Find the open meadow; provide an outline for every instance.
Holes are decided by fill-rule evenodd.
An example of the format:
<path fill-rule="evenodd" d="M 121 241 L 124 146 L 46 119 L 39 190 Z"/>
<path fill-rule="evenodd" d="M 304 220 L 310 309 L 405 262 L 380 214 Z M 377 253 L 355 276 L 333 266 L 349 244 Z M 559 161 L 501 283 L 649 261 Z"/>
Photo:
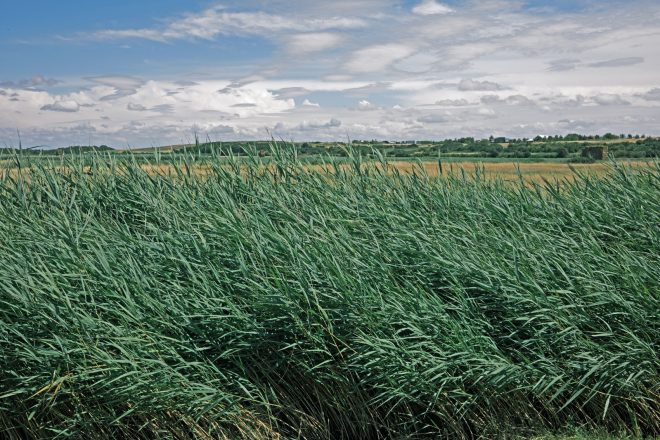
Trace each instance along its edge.
<path fill-rule="evenodd" d="M 364 168 L 375 167 L 383 170 L 387 170 L 387 174 L 423 174 L 428 177 L 435 178 L 441 174 L 446 177 L 456 174 L 464 175 L 469 178 L 476 175 L 485 179 L 516 183 L 522 180 L 529 184 L 556 180 L 562 183 L 566 180 L 574 180 L 581 175 L 588 175 L 592 177 L 604 176 L 612 169 L 613 163 L 632 169 L 646 169 L 655 167 L 655 159 L 603 161 L 592 163 L 570 163 L 562 161 L 495 159 L 473 158 L 475 159 L 455 158 L 405 160 L 401 158 L 385 161 L 363 158 L 360 166 Z M 214 166 L 221 164 L 230 169 L 232 160 L 238 163 L 243 174 L 247 175 L 251 167 L 245 164 L 251 159 L 243 157 L 215 157 L 210 155 L 199 157 L 192 155 L 180 157 L 160 156 L 145 154 L 114 156 L 115 163 L 135 163 L 143 170 L 152 175 L 163 175 L 176 176 L 181 173 L 205 176 L 214 173 Z M 8 159 L 6 154 L 4 159 L 0 155 L 0 169 L 13 178 L 18 176 L 19 168 L 23 168 L 25 178 L 28 178 L 30 168 L 41 165 L 60 171 L 70 168 L 71 162 L 61 158 L 23 158 L 22 165 L 18 166 L 15 159 Z M 321 158 L 310 156 L 302 156 L 299 163 L 305 170 L 326 173 L 335 171 L 335 164 L 339 169 L 348 170 L 353 167 L 351 160 L 344 158 Z M 270 158 L 262 158 L 253 170 L 272 173 L 276 167 L 271 162 Z M 90 155 L 80 155 L 83 172 L 89 173 L 92 168 L 89 163 Z M 98 157 L 109 157 L 102 154 Z"/>
<path fill-rule="evenodd" d="M 656 162 L 577 164 L 527 163 L 517 169 L 512 163 L 445 163 L 440 177 L 438 162 L 364 162 L 353 156 L 339 163 L 304 164 L 285 148 L 276 148 L 270 158 L 223 159 L 184 157 L 177 163 L 158 163 L 156 157 L 126 159 L 115 156 L 82 155 L 28 164 L 6 160 L 0 179 L 0 435 L 9 439 L 65 438 L 280 439 L 311 438 L 558 438 L 567 433 L 584 433 L 565 438 L 633 438 L 660 436 L 660 165 Z"/>
<path fill-rule="evenodd" d="M 479 171 L 487 179 L 502 180 L 506 182 L 518 182 L 521 178 L 527 182 L 543 183 L 544 179 L 550 181 L 558 180 L 563 181 L 567 179 L 574 180 L 578 174 L 587 174 L 593 177 L 602 176 L 610 172 L 613 164 L 606 162 L 600 162 L 592 164 L 574 164 L 555 162 L 527 162 L 505 161 L 487 161 L 483 160 L 459 160 L 442 163 L 442 175 L 447 176 L 453 174 L 466 172 L 468 176 L 472 176 Z M 440 173 L 440 166 L 438 161 L 424 161 L 420 162 L 396 160 L 388 162 L 389 166 L 405 174 L 419 172 L 420 168 L 430 177 L 438 177 Z M 622 165 L 632 169 L 649 168 L 653 161 L 622 161 Z"/>

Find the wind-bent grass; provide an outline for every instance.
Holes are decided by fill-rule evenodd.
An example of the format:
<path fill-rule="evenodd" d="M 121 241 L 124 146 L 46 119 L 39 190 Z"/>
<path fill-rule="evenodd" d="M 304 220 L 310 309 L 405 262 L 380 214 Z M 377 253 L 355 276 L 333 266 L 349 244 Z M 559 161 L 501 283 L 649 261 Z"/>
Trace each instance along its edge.
<path fill-rule="evenodd" d="M 421 168 L 414 174 L 387 173 L 356 158 L 350 171 L 336 166 L 332 174 L 308 170 L 283 149 L 275 148 L 274 168 L 260 167 L 258 157 L 246 162 L 206 160 L 209 171 L 203 177 L 190 171 L 198 162 L 189 157 L 173 176 L 159 176 L 145 171 L 136 159 L 72 158 L 59 173 L 52 164 L 33 165 L 17 174 L 4 172 L 0 184 L 0 438 L 377 438 L 530 436 L 577 427 L 634 436 L 659 435 L 660 247 L 660 164 L 638 171 L 616 166 L 603 178 L 584 177 L 559 183 L 511 185 L 476 174 L 431 178 Z"/>

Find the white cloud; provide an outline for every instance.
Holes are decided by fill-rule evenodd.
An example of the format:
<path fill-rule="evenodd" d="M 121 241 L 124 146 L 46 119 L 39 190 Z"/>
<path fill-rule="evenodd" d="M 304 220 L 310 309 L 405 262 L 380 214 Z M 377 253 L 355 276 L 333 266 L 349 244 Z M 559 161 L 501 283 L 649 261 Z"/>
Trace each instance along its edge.
<path fill-rule="evenodd" d="M 411 56 L 403 59 L 397 62 L 394 67 L 398 70 L 411 73 L 423 73 L 432 70 L 433 66 L 439 61 L 437 55 L 431 53 L 419 52 Z"/>
<path fill-rule="evenodd" d="M 600 94 L 593 97 L 593 101 L 599 105 L 604 106 L 625 105 L 629 105 L 630 103 L 617 94 Z"/>
<path fill-rule="evenodd" d="M 642 98 L 648 101 L 660 101 L 660 88 L 653 88 L 647 92 L 642 95 Z"/>
<path fill-rule="evenodd" d="M 516 106 L 525 106 L 534 105 L 533 101 L 527 97 L 523 95 L 518 94 L 516 95 L 512 95 L 506 98 L 505 102 L 507 105 Z"/>
<path fill-rule="evenodd" d="M 533 101 L 527 97 L 519 94 L 515 95 L 511 95 L 505 98 L 501 98 L 499 95 L 485 95 L 481 97 L 481 102 L 484 104 L 500 104 L 514 106 L 527 106 L 534 105 Z"/>
<path fill-rule="evenodd" d="M 469 79 L 462 79 L 458 85 L 458 89 L 461 91 L 493 91 L 502 90 L 502 86 L 496 83 L 488 81 L 480 81 Z"/>
<path fill-rule="evenodd" d="M 141 104 L 132 103 L 128 103 L 127 105 L 127 109 L 131 111 L 147 111 L 148 109 L 144 106 Z"/>
<path fill-rule="evenodd" d="M 320 104 L 313 102 L 307 99 L 305 99 L 302 104 L 302 106 L 307 107 L 315 107 L 319 108 L 320 106 Z"/>
<path fill-rule="evenodd" d="M 0 134 L 20 128 L 26 139 L 40 139 L 34 143 L 76 143 L 80 133 L 93 132 L 109 144 L 182 142 L 195 124 L 199 131 L 224 138 L 262 138 L 278 123 L 296 139 L 342 140 L 346 135 L 370 138 L 414 139 L 499 133 L 518 137 L 569 130 L 594 132 L 657 132 L 660 123 L 659 57 L 655 56 L 660 39 L 660 4 L 633 0 L 625 5 L 609 2 L 596 8 L 586 3 L 583 9 L 567 13 L 529 10 L 516 0 L 465 1 L 451 14 L 441 1 L 413 1 L 407 9 L 397 0 L 350 0 L 297 2 L 248 0 L 240 5 L 241 12 L 217 6 L 139 29 L 121 29 L 99 32 L 93 37 L 106 39 L 134 37 L 168 42 L 166 53 L 194 47 L 189 57 L 207 55 L 201 62 L 173 64 L 161 50 L 147 52 L 152 44 L 130 44 L 136 55 L 141 50 L 145 62 L 139 64 L 141 78 L 119 75 L 106 75 L 80 79 L 75 73 L 51 81 L 52 72 L 37 70 L 43 75 L 28 79 L 0 77 Z M 234 59 L 223 36 L 241 36 L 241 42 L 261 49 Z M 99 43 L 86 34 L 89 47 Z"/>
<path fill-rule="evenodd" d="M 580 63 L 579 59 L 564 58 L 562 59 L 555 60 L 548 62 L 549 66 L 547 70 L 555 72 L 562 72 L 576 69 Z"/>
<path fill-rule="evenodd" d="M 311 91 L 305 88 L 297 86 L 298 87 L 288 87 L 280 89 L 270 91 L 280 98 L 292 98 L 300 96 L 308 95 Z"/>
<path fill-rule="evenodd" d="M 341 120 L 332 117 L 329 121 L 325 122 L 304 120 L 295 126 L 291 126 L 281 122 L 275 125 L 273 131 L 276 133 L 288 133 L 314 131 L 319 130 L 324 131 L 338 128 L 342 126 Z"/>
<path fill-rule="evenodd" d="M 445 99 L 439 100 L 434 104 L 441 106 L 456 107 L 465 106 L 469 105 L 469 103 L 466 99 L 460 98 L 462 99 Z"/>
<path fill-rule="evenodd" d="M 449 70 L 463 70 L 476 60 L 489 56 L 501 49 L 504 44 L 497 44 L 494 38 L 483 37 L 479 38 L 474 38 L 474 41 L 464 43 L 460 42 L 447 44 L 441 61 L 444 67 Z M 473 24 L 476 26 L 489 26 L 485 23 L 480 22 Z"/>
<path fill-rule="evenodd" d="M 93 83 L 99 84 L 113 88 L 115 90 L 110 94 L 106 95 L 101 98 L 101 100 L 112 100 L 135 94 L 138 88 L 144 84 L 144 81 L 140 79 L 128 76 L 118 75 L 110 75 L 106 76 L 99 76 L 86 78 Z"/>
<path fill-rule="evenodd" d="M 358 105 L 357 109 L 363 111 L 369 111 L 377 109 L 377 107 L 370 102 L 366 100 L 360 100 L 358 104 Z"/>
<path fill-rule="evenodd" d="M 307 54 L 327 50 L 335 47 L 341 43 L 343 39 L 341 35 L 330 33 L 305 33 L 293 35 L 287 39 L 287 51 L 293 54 Z"/>
<path fill-rule="evenodd" d="M 358 50 L 354 52 L 345 66 L 348 71 L 354 73 L 367 73 L 380 72 L 392 65 L 395 61 L 400 60 L 409 56 L 414 52 L 414 48 L 407 45 L 396 43 L 389 44 L 375 45 Z"/>
<path fill-rule="evenodd" d="M 61 100 L 59 101 L 55 101 L 54 103 L 45 105 L 41 107 L 41 110 L 47 111 L 66 112 L 79 112 L 80 106 L 76 101 L 70 100 Z"/>
<path fill-rule="evenodd" d="M 447 117 L 443 115 L 439 114 L 432 114 L 424 116 L 418 118 L 417 121 L 424 123 L 443 123 L 448 121 Z"/>
<path fill-rule="evenodd" d="M 589 64 L 589 67 L 615 67 L 630 66 L 643 63 L 645 59 L 642 57 L 626 57 L 624 58 L 620 58 L 603 61 Z"/>
<path fill-rule="evenodd" d="M 51 87 L 60 83 L 62 81 L 52 78 L 48 78 L 42 75 L 36 75 L 28 79 L 22 79 L 18 81 L 6 81 L 0 82 L 0 87 L 10 88 L 15 89 L 31 89 L 36 88 Z"/>
<path fill-rule="evenodd" d="M 447 14 L 453 12 L 453 9 L 434 0 L 424 0 L 412 9 L 412 12 L 415 14 L 427 16 L 428 15 L 432 15 Z"/>

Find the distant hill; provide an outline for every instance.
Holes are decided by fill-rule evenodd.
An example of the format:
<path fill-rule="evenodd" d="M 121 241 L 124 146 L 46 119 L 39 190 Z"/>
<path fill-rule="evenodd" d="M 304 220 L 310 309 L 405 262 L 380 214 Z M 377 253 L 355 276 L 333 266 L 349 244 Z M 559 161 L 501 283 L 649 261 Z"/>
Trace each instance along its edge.
<path fill-rule="evenodd" d="M 116 150 L 106 145 L 99 146 L 72 146 L 55 148 L 46 146 L 38 146 L 20 149 L 16 148 L 0 148 L 0 152 L 5 154 L 18 153 L 32 155 L 52 155 L 75 154 L 94 152 L 116 151 Z"/>

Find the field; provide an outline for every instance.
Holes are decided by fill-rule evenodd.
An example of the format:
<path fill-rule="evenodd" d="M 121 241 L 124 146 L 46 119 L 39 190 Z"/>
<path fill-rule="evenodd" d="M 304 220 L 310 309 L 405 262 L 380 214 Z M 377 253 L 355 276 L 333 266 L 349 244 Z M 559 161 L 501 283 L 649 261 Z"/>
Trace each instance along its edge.
<path fill-rule="evenodd" d="M 441 165 L 443 176 L 466 173 L 469 177 L 478 172 L 483 178 L 515 183 L 522 180 L 529 184 L 557 180 L 561 183 L 567 179 L 574 180 L 581 174 L 593 176 L 602 176 L 612 169 L 612 162 L 600 162 L 589 164 L 573 164 L 557 160 L 526 160 L 496 159 L 480 158 L 468 159 L 463 158 L 442 158 L 440 166 L 438 160 L 407 160 L 399 159 L 389 160 L 384 168 L 379 161 L 363 160 L 363 167 L 376 166 L 382 169 L 387 169 L 390 174 L 398 172 L 404 174 L 423 173 L 432 178 L 439 177 Z M 157 162 L 152 155 L 131 156 L 130 160 L 137 162 L 142 169 L 153 175 L 176 175 L 188 167 L 189 172 L 203 176 L 213 172 L 213 168 L 208 163 L 212 156 L 206 156 L 201 159 L 191 156 L 189 161 L 176 157 L 161 156 Z M 333 171 L 326 160 L 312 157 L 301 157 L 300 162 L 307 170 L 322 171 Z M 35 164 L 49 165 L 60 171 L 64 168 L 60 159 L 43 160 L 28 157 L 23 161 L 28 163 L 27 169 Z M 620 160 L 615 162 L 632 169 L 640 169 L 652 167 L 654 162 L 650 160 Z M 15 179 L 18 174 L 18 169 L 14 160 L 8 159 L 0 159 L 0 169 L 9 170 L 9 174 Z M 352 167 L 350 160 L 345 158 L 333 158 L 341 169 L 348 169 Z M 261 159 L 263 167 L 273 169 L 270 159 Z M 126 157 L 114 158 L 117 163 L 126 163 Z M 248 158 L 235 158 L 242 165 Z M 90 166 L 85 164 L 85 170 L 89 173 Z M 219 160 L 228 164 L 227 157 Z M 248 167 L 241 165 L 244 172 Z M 84 163 L 90 160 L 84 159 Z"/>
<path fill-rule="evenodd" d="M 589 175 L 595 177 L 605 175 L 611 168 L 611 163 L 581 164 L 553 163 L 522 163 L 491 161 L 468 161 L 462 160 L 447 162 L 442 165 L 442 173 L 443 177 L 460 174 L 471 178 L 476 174 L 486 179 L 517 183 L 521 180 L 529 184 L 547 181 L 558 181 L 562 183 L 566 180 L 574 180 L 581 174 Z M 366 162 L 361 165 L 366 169 L 373 166 L 386 171 L 390 175 L 398 173 L 406 175 L 421 173 L 430 178 L 437 178 L 440 174 L 440 167 L 437 161 L 409 161 L 396 160 L 390 161 L 384 166 L 377 162 Z M 175 162 L 161 164 L 145 163 L 141 165 L 142 169 L 153 175 L 169 175 L 173 176 L 185 169 L 185 165 Z M 192 173 L 205 176 L 213 173 L 213 168 L 203 161 L 199 163 L 191 163 L 189 169 Z M 309 164 L 303 163 L 304 170 L 320 172 L 334 172 L 333 166 L 315 163 Z M 653 162 L 645 161 L 629 161 L 620 163 L 632 169 L 640 169 L 649 168 Z M 353 165 L 342 160 L 337 166 L 343 170 L 350 170 Z M 276 167 L 265 161 L 262 169 L 272 172 Z M 245 176 L 250 166 L 242 166 L 241 170 Z"/>
<path fill-rule="evenodd" d="M 543 183 L 544 179 L 549 180 L 557 179 L 561 181 L 568 179 L 575 179 L 578 174 L 588 174 L 594 176 L 601 176 L 607 173 L 611 168 L 611 164 L 604 162 L 592 164 L 570 164 L 558 162 L 522 162 L 500 161 L 486 161 L 482 160 L 468 161 L 462 160 L 443 163 L 443 175 L 447 176 L 453 173 L 460 173 L 462 169 L 469 175 L 473 175 L 478 170 L 482 171 L 483 176 L 490 179 L 498 179 L 509 182 L 516 182 L 522 179 L 527 182 Z M 388 164 L 401 172 L 409 174 L 415 172 L 419 167 L 415 162 L 407 161 L 392 161 Z M 425 173 L 431 177 L 438 177 L 440 168 L 437 161 L 425 161 L 420 163 Z M 636 169 L 649 167 L 650 162 L 646 161 L 625 161 L 625 166 Z"/>
<path fill-rule="evenodd" d="M 0 435 L 10 439 L 65 438 L 170 438 L 174 439 L 257 438 L 536 438 L 540 439 L 650 437 L 660 435 L 660 164 L 654 161 L 573 166 L 545 163 L 509 164 L 444 163 L 442 177 L 437 162 L 364 163 L 354 156 L 339 163 L 304 164 L 285 148 L 276 148 L 267 161 L 256 157 L 238 159 L 182 158 L 180 162 L 156 163 L 156 159 L 93 155 L 21 164 L 7 160 L 0 181 Z"/>

